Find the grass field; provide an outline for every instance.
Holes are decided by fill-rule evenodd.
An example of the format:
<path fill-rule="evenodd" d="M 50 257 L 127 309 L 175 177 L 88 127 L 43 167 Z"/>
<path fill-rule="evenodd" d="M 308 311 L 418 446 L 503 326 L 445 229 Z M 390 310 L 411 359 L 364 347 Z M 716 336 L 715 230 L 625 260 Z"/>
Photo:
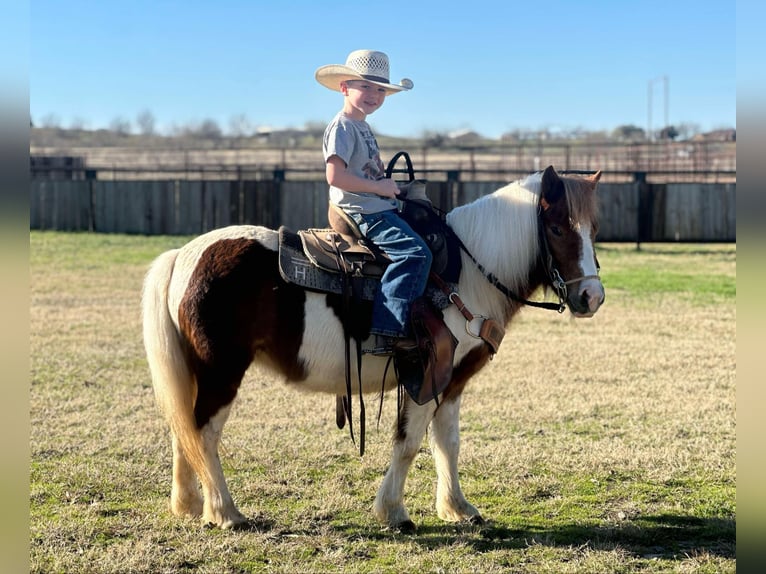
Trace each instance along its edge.
<path fill-rule="evenodd" d="M 414 464 L 405 490 L 407 505 L 419 531 L 411 536 L 383 529 L 372 516 L 371 505 L 388 462 L 395 398 L 386 398 L 379 431 L 371 420 L 365 457 L 361 460 L 346 433 L 334 427 L 334 397 L 296 393 L 259 371 L 249 372 L 224 435 L 223 463 L 235 501 L 260 527 L 238 533 L 204 528 L 199 522 L 174 518 L 169 514 L 170 443 L 154 402 L 140 335 L 139 303 L 142 276 L 153 256 L 184 242 L 183 238 L 32 232 L 30 236 L 31 328 L 30 417 L 31 421 L 30 556 L 31 572 L 163 573 L 306 572 L 735 572 L 735 507 L 736 245 L 712 245 L 600 245 L 599 256 L 608 299 L 594 319 L 576 321 L 544 310 L 526 309 L 513 323 L 494 362 L 468 385 L 463 399 L 461 465 L 462 490 L 489 522 L 484 526 L 441 523 L 434 510 L 435 473 L 426 441 Z"/>

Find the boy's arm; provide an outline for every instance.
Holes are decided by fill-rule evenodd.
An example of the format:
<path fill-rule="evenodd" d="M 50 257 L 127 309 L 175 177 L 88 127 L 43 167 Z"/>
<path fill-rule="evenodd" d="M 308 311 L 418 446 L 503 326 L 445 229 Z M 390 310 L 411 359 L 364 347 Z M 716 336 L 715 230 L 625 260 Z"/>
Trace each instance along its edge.
<path fill-rule="evenodd" d="M 338 155 L 333 155 L 326 161 L 326 175 L 327 183 L 334 187 L 351 192 L 355 192 L 372 193 L 384 197 L 391 198 L 395 198 L 398 192 L 398 189 L 394 180 L 390 179 L 371 180 L 359 177 L 348 171 L 345 162 Z"/>

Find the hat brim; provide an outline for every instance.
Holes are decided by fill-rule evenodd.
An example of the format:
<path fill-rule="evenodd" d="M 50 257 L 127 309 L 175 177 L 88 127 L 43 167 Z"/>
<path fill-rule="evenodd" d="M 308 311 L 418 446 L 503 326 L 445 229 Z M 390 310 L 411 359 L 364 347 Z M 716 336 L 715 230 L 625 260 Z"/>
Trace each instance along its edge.
<path fill-rule="evenodd" d="M 340 86 L 341 82 L 351 80 L 363 80 L 375 85 L 379 86 L 385 89 L 388 94 L 398 93 L 398 92 L 410 90 L 413 84 L 411 80 L 407 79 L 403 79 L 400 84 L 393 84 L 370 80 L 361 75 L 352 68 L 342 65 L 328 65 L 320 67 L 316 70 L 315 75 L 316 80 L 322 85 L 334 91 L 341 91 Z"/>

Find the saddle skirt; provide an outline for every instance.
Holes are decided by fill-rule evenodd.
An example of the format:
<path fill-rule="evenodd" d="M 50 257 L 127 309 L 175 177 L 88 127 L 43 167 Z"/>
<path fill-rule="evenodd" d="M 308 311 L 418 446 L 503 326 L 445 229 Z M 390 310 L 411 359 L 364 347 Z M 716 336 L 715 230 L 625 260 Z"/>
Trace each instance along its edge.
<path fill-rule="evenodd" d="M 279 228 L 279 271 L 284 280 L 313 291 L 328 293 L 343 294 L 345 286 L 350 279 L 354 281 L 356 297 L 372 301 L 380 287 L 380 279 L 389 261 L 381 252 L 364 241 L 339 233 L 332 228 L 299 230 L 296 234 L 283 226 Z"/>

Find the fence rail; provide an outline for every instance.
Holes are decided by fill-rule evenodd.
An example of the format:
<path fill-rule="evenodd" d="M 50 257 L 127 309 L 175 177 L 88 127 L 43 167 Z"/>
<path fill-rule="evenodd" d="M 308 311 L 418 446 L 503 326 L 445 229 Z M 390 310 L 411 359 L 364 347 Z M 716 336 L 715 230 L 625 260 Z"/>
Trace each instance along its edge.
<path fill-rule="evenodd" d="M 419 177 L 436 181 L 509 181 L 553 164 L 558 170 L 603 170 L 611 182 L 632 182 L 635 173 L 643 173 L 650 183 L 690 182 L 732 183 L 736 181 L 736 141 L 693 141 L 675 142 L 669 141 L 620 143 L 614 142 L 570 142 L 532 141 L 479 146 L 415 146 L 408 149 Z M 184 149 L 80 148 L 68 149 L 65 156 L 54 149 L 36 148 L 29 159 L 33 179 L 66 177 L 74 179 L 123 180 L 127 179 L 144 180 L 179 179 L 194 180 L 267 180 L 276 177 L 287 180 L 302 181 L 321 179 L 324 173 L 321 144 L 311 147 L 253 148 L 230 149 L 226 148 Z M 391 147 L 381 149 L 382 158 L 391 157 L 400 149 Z"/>
<path fill-rule="evenodd" d="M 44 230 L 94 231 L 112 233 L 194 235 L 231 224 L 253 224 L 276 228 L 283 225 L 294 230 L 327 225 L 327 187 L 323 180 L 290 181 L 273 175 L 267 179 L 196 180 L 176 179 L 132 180 L 62 180 L 32 179 L 30 186 L 30 228 Z M 599 188 L 601 211 L 599 240 L 635 242 L 669 241 L 736 242 L 736 183 L 650 183 L 640 179 L 627 183 L 602 182 Z M 465 181 L 449 179 L 445 181 L 428 181 L 427 193 L 437 207 L 446 211 L 479 198 L 505 185 L 506 181 Z"/>

